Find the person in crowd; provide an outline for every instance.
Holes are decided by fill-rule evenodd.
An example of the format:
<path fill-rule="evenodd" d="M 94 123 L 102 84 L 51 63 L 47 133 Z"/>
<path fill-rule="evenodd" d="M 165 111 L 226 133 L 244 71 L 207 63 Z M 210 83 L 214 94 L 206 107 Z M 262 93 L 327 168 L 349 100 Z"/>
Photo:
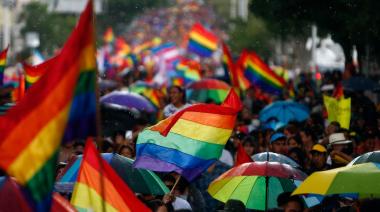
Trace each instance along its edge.
<path fill-rule="evenodd" d="M 184 89 L 179 86 L 173 86 L 168 89 L 169 97 L 169 104 L 165 106 L 164 111 L 164 116 L 165 118 L 170 116 L 171 115 L 172 115 L 178 111 L 187 107 L 191 105 L 187 103 L 186 102 L 186 94 Z"/>
<path fill-rule="evenodd" d="M 174 195 L 181 198 L 186 200 L 190 203 L 192 210 L 198 212 L 202 212 L 206 211 L 205 209 L 206 203 L 201 193 L 194 185 L 189 183 L 184 177 L 181 177 L 178 182 L 173 192 Z"/>
<path fill-rule="evenodd" d="M 244 212 L 246 208 L 243 202 L 239 200 L 238 200 L 231 199 L 227 201 L 225 205 L 223 210 L 219 210 L 219 211 L 228 212 Z"/>
<path fill-rule="evenodd" d="M 243 147 L 248 156 L 252 156 L 257 153 L 259 152 L 259 148 L 258 144 L 254 139 L 253 137 L 249 136 L 248 136 L 244 138 L 242 144 Z"/>
<path fill-rule="evenodd" d="M 306 158 L 305 154 L 301 148 L 297 147 L 292 147 L 294 148 L 290 148 L 288 152 L 288 156 L 292 159 L 299 164 L 301 170 L 305 168 L 305 162 Z"/>
<path fill-rule="evenodd" d="M 118 153 L 118 154 L 131 159 L 134 159 L 135 156 L 134 151 L 130 146 L 127 145 L 123 145 L 119 148 Z"/>
<path fill-rule="evenodd" d="M 321 171 L 329 169 L 330 167 L 327 163 L 327 157 L 328 157 L 327 153 L 327 149 L 321 144 L 315 144 L 310 152 L 312 157 L 311 158 L 310 169 L 307 171 L 309 175 L 316 171 Z"/>
<path fill-rule="evenodd" d="M 164 203 L 166 204 L 170 204 L 173 208 L 175 210 L 179 210 L 183 209 L 188 210 L 192 210 L 190 203 L 185 199 L 182 198 L 178 196 L 176 196 L 171 193 L 164 195 L 163 200 Z M 170 174 L 168 174 L 164 176 L 162 181 L 163 181 L 165 185 L 170 189 L 168 190 L 173 190 L 176 182 L 176 178 L 172 175 Z"/>
<path fill-rule="evenodd" d="M 163 201 L 158 199 L 154 199 L 149 201 L 145 204 L 154 212 L 167 212 L 169 211 L 167 207 L 163 202 Z"/>
<path fill-rule="evenodd" d="M 349 154 L 352 154 L 352 141 L 345 138 L 344 134 L 342 133 L 334 133 L 329 136 L 329 142 L 330 150 L 329 157 L 331 161 L 332 165 L 333 168 L 340 167 L 345 165 L 349 163 L 352 159 L 351 155 Z"/>
<path fill-rule="evenodd" d="M 289 149 L 294 148 L 298 148 L 302 149 L 303 147 L 302 141 L 300 137 L 301 136 L 296 135 L 294 136 L 288 137 L 287 141 Z"/>
<path fill-rule="evenodd" d="M 286 155 L 288 151 L 288 149 L 286 141 L 287 138 L 286 137 L 283 133 L 279 132 L 273 134 L 270 139 L 270 146 L 269 144 L 270 149 L 272 152 L 281 154 Z"/>

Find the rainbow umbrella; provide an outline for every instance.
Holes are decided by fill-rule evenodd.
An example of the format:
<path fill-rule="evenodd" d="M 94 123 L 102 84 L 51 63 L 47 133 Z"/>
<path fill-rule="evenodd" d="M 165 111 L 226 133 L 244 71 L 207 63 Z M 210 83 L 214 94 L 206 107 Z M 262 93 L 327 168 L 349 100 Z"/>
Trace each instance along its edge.
<path fill-rule="evenodd" d="M 209 102 L 211 99 L 214 103 L 219 104 L 224 101 L 228 93 L 231 88 L 228 84 L 222 81 L 214 79 L 204 79 L 202 80 L 190 83 L 187 87 L 187 97 L 191 100 L 193 100 L 199 102 Z"/>
<path fill-rule="evenodd" d="M 248 209 L 263 210 L 277 207 L 277 202 L 276 200 L 278 195 L 286 191 L 292 192 L 296 187 L 295 180 L 302 180 L 306 178 L 306 174 L 299 170 L 294 168 L 289 165 L 276 162 L 269 162 L 257 162 L 245 163 L 231 169 L 224 173 L 210 184 L 208 190 L 209 194 L 214 198 L 225 203 L 230 199 L 234 199 L 242 201 Z"/>
<path fill-rule="evenodd" d="M 350 162 L 347 166 L 350 166 L 358 164 L 367 163 L 369 162 L 380 163 L 380 151 L 371 151 L 373 152 L 368 152 L 364 154 L 357 157 Z"/>
<path fill-rule="evenodd" d="M 376 163 L 365 163 L 361 164 L 343 167 L 324 171 L 316 172 L 309 176 L 293 193 L 293 195 L 302 194 L 331 195 L 334 194 L 357 194 L 359 198 L 374 197 L 380 197 L 380 164 Z"/>

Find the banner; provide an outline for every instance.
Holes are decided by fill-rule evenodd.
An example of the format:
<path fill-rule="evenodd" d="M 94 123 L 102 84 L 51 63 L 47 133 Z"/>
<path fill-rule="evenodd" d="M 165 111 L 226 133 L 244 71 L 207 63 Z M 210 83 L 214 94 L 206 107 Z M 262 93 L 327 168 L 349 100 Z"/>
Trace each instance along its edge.
<path fill-rule="evenodd" d="M 349 98 L 342 98 L 338 100 L 334 98 L 327 96 L 323 96 L 324 102 L 324 104 L 327 110 L 328 114 L 328 121 L 330 122 L 335 121 L 339 122 L 342 128 L 349 129 L 350 124 L 351 112 L 351 99 Z"/>

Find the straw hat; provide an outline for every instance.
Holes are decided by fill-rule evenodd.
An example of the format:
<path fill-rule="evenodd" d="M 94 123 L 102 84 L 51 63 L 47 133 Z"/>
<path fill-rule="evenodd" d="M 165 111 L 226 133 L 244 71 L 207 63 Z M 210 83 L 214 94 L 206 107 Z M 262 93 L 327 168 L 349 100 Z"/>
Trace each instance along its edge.
<path fill-rule="evenodd" d="M 347 140 L 344 135 L 344 133 L 334 133 L 329 136 L 329 143 L 330 145 L 339 144 L 347 144 L 352 142 L 351 140 Z"/>

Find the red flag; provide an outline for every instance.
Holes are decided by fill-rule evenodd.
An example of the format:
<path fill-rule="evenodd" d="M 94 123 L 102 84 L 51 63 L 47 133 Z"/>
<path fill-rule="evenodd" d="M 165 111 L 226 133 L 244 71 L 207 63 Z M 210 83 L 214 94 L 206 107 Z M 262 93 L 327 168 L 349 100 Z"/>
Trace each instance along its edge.
<path fill-rule="evenodd" d="M 238 111 L 240 111 L 241 110 L 243 106 L 241 102 L 239 97 L 234 90 L 235 89 L 231 89 L 229 93 L 224 101 L 221 105 L 221 106 L 230 107 L 236 109 Z"/>
<path fill-rule="evenodd" d="M 339 82 L 336 86 L 332 96 L 337 99 L 341 99 L 339 98 L 344 97 L 344 92 L 343 87 L 341 82 Z"/>
<path fill-rule="evenodd" d="M 242 144 L 240 143 L 239 142 L 237 151 L 236 155 L 236 159 L 235 166 L 239 166 L 241 164 L 249 162 L 253 162 L 252 158 L 246 153 Z"/>

